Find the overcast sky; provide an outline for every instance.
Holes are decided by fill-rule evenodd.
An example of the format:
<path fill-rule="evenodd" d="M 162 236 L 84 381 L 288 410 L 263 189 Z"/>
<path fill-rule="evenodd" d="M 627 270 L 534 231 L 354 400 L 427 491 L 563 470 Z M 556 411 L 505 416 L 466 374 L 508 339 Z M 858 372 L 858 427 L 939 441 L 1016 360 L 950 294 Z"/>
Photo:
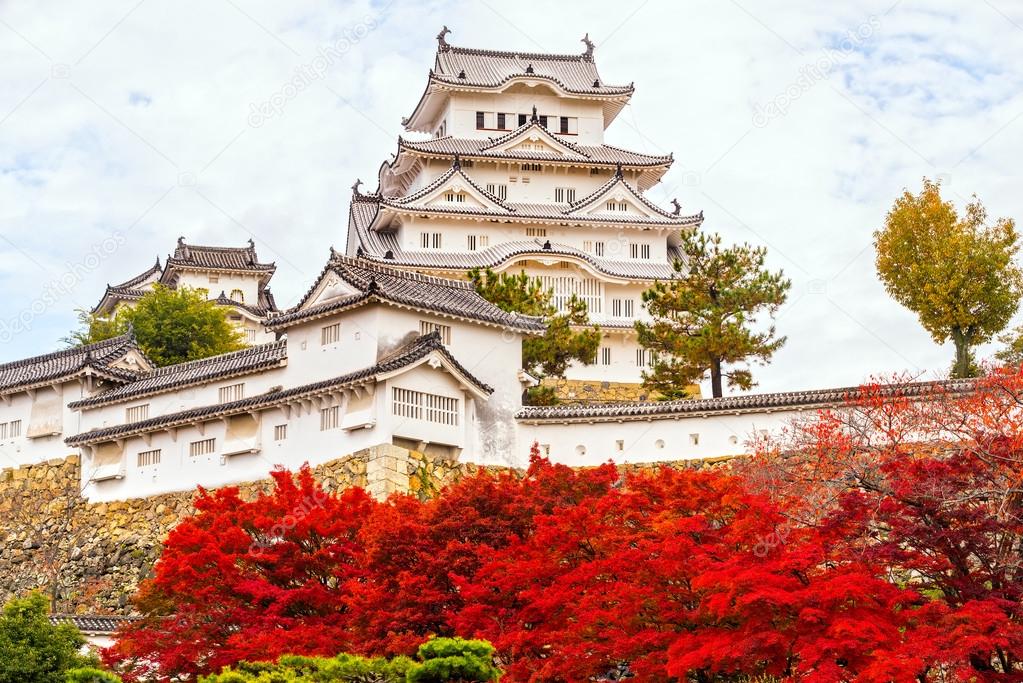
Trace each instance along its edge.
<path fill-rule="evenodd" d="M 362 2 L 219 0 L 145 0 L 50 3 L 0 1 L 0 362 L 56 349 L 75 323 L 74 310 L 94 306 L 107 282 L 122 282 L 170 251 L 179 234 L 196 243 L 239 245 L 253 237 L 262 258 L 279 264 L 272 286 L 280 306 L 292 305 L 322 267 L 331 245 L 344 248 L 349 188 L 358 176 L 372 189 L 379 164 L 395 149 L 401 117 L 410 113 L 423 89 L 442 24 L 456 46 L 579 53 L 584 32 L 594 40 L 602 80 L 636 83 L 632 103 L 608 130 L 608 142 L 645 152 L 673 152 L 677 162 L 649 196 L 664 205 L 677 196 L 686 211 L 705 211 L 707 230 L 768 247 L 770 264 L 793 278 L 792 293 L 776 324 L 789 340 L 770 366 L 755 373 L 765 391 L 853 384 L 874 375 L 904 371 L 929 377 L 947 372 L 953 349 L 934 344 L 913 315 L 888 298 L 875 274 L 871 235 L 902 188 L 918 189 L 923 176 L 942 178 L 947 196 L 962 204 L 975 192 L 994 216 L 1023 217 L 1020 167 L 1023 149 L 1023 4 L 1006 0 L 831 3 L 739 0 L 607 2 Z"/>

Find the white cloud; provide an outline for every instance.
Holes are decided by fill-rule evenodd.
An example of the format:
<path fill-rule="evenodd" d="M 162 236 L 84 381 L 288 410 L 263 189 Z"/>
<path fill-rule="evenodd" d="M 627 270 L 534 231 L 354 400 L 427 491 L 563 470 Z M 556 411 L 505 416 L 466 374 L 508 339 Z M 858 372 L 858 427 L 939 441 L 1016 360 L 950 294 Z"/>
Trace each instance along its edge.
<path fill-rule="evenodd" d="M 447 23 L 453 44 L 529 50 L 577 51 L 584 31 L 594 38 L 603 79 L 637 83 L 634 101 L 609 131 L 609 142 L 647 151 L 674 151 L 676 165 L 652 195 L 664 203 L 676 195 L 687 210 L 705 210 L 707 229 L 770 247 L 771 266 L 784 268 L 794 281 L 792 297 L 777 325 L 790 342 L 759 375 L 763 390 L 855 383 L 873 374 L 905 370 L 944 372 L 952 353 L 933 344 L 910 313 L 888 299 L 874 273 L 871 234 L 902 187 L 917 187 L 922 176 L 942 176 L 957 202 L 977 192 L 995 216 L 1020 214 L 1018 160 L 1023 152 L 1023 13 L 1004 0 L 982 3 L 886 1 L 843 4 L 775 1 L 490 3 L 462 2 L 289 2 L 131 0 L 83 4 L 4 3 L 0 14 L 0 283 L 5 321 L 19 314 L 88 250 L 118 230 L 126 243 L 32 321 L 32 329 L 0 347 L 0 358 L 12 359 L 53 347 L 74 323 L 73 309 L 93 305 L 106 282 L 125 279 L 171 249 L 177 237 L 231 245 L 254 237 L 262 254 L 280 264 L 273 288 L 282 305 L 294 301 L 322 265 L 329 245 L 344 246 L 349 185 L 359 176 L 371 186 L 380 162 L 393 151 L 400 120 L 415 104 L 433 60 L 436 30 Z M 800 83 L 800 76 L 874 16 L 877 31 L 833 60 L 827 76 Z M 294 95 L 283 90 L 327 48 L 348 47 Z M 758 128 L 753 115 L 795 83 L 785 113 Z M 276 97 L 281 110 L 254 128 L 248 121 L 252 108 Z M 351 39 L 369 20 L 375 27 Z"/>

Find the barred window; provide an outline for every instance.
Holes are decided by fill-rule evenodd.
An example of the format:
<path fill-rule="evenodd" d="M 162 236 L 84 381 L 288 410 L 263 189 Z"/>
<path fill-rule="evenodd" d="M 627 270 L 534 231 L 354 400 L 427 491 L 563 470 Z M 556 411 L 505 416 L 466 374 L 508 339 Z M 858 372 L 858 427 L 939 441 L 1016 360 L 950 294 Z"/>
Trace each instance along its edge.
<path fill-rule="evenodd" d="M 140 467 L 152 466 L 160 463 L 162 450 L 160 449 L 151 449 L 153 450 L 141 451 L 137 454 L 137 466 Z"/>
<path fill-rule="evenodd" d="M 507 197 L 507 184 L 488 183 L 486 187 L 487 192 L 501 200 L 505 200 Z"/>
<path fill-rule="evenodd" d="M 235 384 L 219 388 L 218 395 L 220 404 L 238 400 L 244 398 L 244 382 Z"/>
<path fill-rule="evenodd" d="M 189 455 L 194 457 L 213 453 L 215 451 L 216 441 L 215 437 L 192 442 L 189 445 Z"/>
<path fill-rule="evenodd" d="M 335 405 L 320 410 L 320 431 L 325 431 L 337 428 L 340 422 L 340 406 Z"/>
<path fill-rule="evenodd" d="M 631 257 L 635 258 L 650 259 L 650 244 L 640 244 L 632 243 L 630 246 Z"/>
<path fill-rule="evenodd" d="M 575 202 L 576 196 L 576 188 L 559 187 L 555 189 L 555 202 L 563 202 L 571 203 Z"/>
<path fill-rule="evenodd" d="M 149 411 L 150 403 L 128 407 L 125 411 L 125 421 L 128 423 L 136 422 L 147 419 L 149 416 Z"/>
<path fill-rule="evenodd" d="M 288 424 L 282 424 L 274 426 L 274 441 L 282 441 L 287 439 Z"/>
<path fill-rule="evenodd" d="M 599 363 L 602 365 L 611 365 L 611 347 L 601 347 L 599 350 Z"/>
<path fill-rule="evenodd" d="M 410 419 L 423 420 L 435 423 L 454 426 L 458 426 L 459 399 L 406 389 L 394 387 L 392 391 L 392 413 L 396 416 Z"/>
<path fill-rule="evenodd" d="M 527 237 L 544 237 L 548 234 L 546 228 L 530 227 L 525 228 L 525 233 Z"/>
<path fill-rule="evenodd" d="M 443 344 L 449 345 L 451 341 L 451 326 L 429 321 L 421 320 L 420 323 L 420 335 L 426 335 L 435 331 L 440 333 L 440 337 Z"/>
<path fill-rule="evenodd" d="M 22 420 L 14 420 L 9 423 L 9 430 L 8 437 L 13 438 L 20 436 L 21 432 L 21 428 Z"/>
<path fill-rule="evenodd" d="M 442 244 L 442 233 L 437 232 L 433 233 L 427 232 L 421 232 L 421 248 L 426 249 L 432 248 L 435 249 L 440 249 Z"/>
<path fill-rule="evenodd" d="M 335 323 L 321 328 L 321 346 L 337 343 L 340 339 L 340 323 Z"/>

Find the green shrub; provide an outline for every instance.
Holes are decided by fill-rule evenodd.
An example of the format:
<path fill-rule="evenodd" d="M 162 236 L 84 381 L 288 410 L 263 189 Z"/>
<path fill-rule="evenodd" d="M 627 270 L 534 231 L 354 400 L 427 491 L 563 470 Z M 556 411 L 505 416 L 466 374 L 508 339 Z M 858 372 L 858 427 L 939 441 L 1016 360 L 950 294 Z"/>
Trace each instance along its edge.
<path fill-rule="evenodd" d="M 114 674 L 91 667 L 84 667 L 68 670 L 66 676 L 66 683 L 122 683 L 122 679 Z"/>
<path fill-rule="evenodd" d="M 6 604 L 0 617 L 0 683 L 66 683 L 66 673 L 70 670 L 99 664 L 95 659 L 81 654 L 85 641 L 77 629 L 68 624 L 52 625 L 48 619 L 48 600 L 39 593 L 34 593 L 25 598 L 14 599 Z"/>
<path fill-rule="evenodd" d="M 234 666 L 225 668 L 221 673 L 199 678 L 201 683 L 435 683 L 454 682 L 467 683 L 497 681 L 501 673 L 493 664 L 493 647 L 485 641 L 439 638 L 423 644 L 418 650 L 418 663 L 406 657 L 385 658 L 368 658 L 347 654 L 341 654 L 332 658 L 285 655 L 275 663 L 263 662 L 241 662 Z"/>

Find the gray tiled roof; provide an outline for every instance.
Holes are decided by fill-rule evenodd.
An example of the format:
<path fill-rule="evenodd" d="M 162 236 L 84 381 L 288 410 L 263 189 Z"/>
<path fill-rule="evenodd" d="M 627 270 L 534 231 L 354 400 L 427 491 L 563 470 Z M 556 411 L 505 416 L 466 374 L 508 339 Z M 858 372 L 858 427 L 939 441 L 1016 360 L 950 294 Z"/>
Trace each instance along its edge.
<path fill-rule="evenodd" d="M 167 266 L 164 271 L 164 279 L 175 267 L 229 270 L 238 270 L 268 272 L 272 273 L 275 269 L 275 263 L 260 263 L 257 256 L 254 245 L 250 239 L 248 247 L 220 247 L 188 244 L 184 242 L 184 238 L 179 238 L 178 243 L 172 256 L 167 258 Z"/>
<path fill-rule="evenodd" d="M 567 158 L 558 154 L 542 152 L 530 152 L 519 150 L 505 152 L 491 148 L 501 139 L 473 139 L 447 136 L 423 141 L 410 141 L 399 137 L 399 149 L 407 149 L 428 154 L 446 155 L 458 155 L 468 158 L 476 157 L 483 158 L 537 160 L 562 160 Z M 581 145 L 558 139 L 561 143 L 573 149 L 577 154 L 566 159 L 583 163 L 608 166 L 619 164 L 628 167 L 669 166 L 672 162 L 671 155 L 648 155 L 607 145 Z M 538 124 L 527 124 L 511 133 L 516 135 L 532 126 L 542 127 Z"/>
<path fill-rule="evenodd" d="M 221 291 L 220 295 L 213 301 L 219 305 L 229 307 L 233 307 L 245 310 L 258 317 L 264 316 L 270 312 L 276 311 L 276 307 L 271 307 L 270 303 L 273 299 L 268 299 L 261 296 L 262 302 L 258 305 L 251 305 L 232 299 L 226 295 L 225 291 Z"/>
<path fill-rule="evenodd" d="M 517 419 L 527 422 L 577 422 L 664 419 L 686 416 L 699 416 L 711 414 L 772 411 L 777 410 L 816 409 L 841 406 L 849 400 L 865 395 L 862 387 L 845 387 L 828 389 L 744 395 L 689 400 L 630 402 L 584 405 L 580 404 L 525 407 L 516 415 Z M 882 395 L 920 397 L 937 394 L 966 392 L 973 388 L 974 382 L 967 380 L 950 380 L 946 381 L 905 383 L 882 386 L 877 389 Z"/>
<path fill-rule="evenodd" d="M 384 196 L 379 198 L 380 205 L 391 209 L 445 215 L 470 215 L 482 218 L 500 218 L 527 221 L 531 220 L 568 221 L 586 224 L 601 223 L 628 226 L 645 226 L 650 225 L 688 227 L 703 223 L 703 213 L 688 215 L 678 215 L 665 211 L 645 198 L 642 193 L 617 174 L 592 193 L 573 203 L 519 203 L 503 201 L 489 193 L 462 171 L 459 165 L 455 165 L 422 188 L 406 196 Z M 456 208 L 450 205 L 439 206 L 423 204 L 418 201 L 440 188 L 455 175 L 492 201 L 499 208 L 479 207 Z M 597 214 L 579 214 L 575 212 L 611 190 L 618 185 L 622 186 L 637 202 L 651 211 L 655 216 L 623 215 L 613 212 L 601 212 Z"/>
<path fill-rule="evenodd" d="M 54 625 L 65 624 L 70 624 L 74 626 L 84 635 L 113 635 L 120 626 L 137 620 L 137 618 L 121 616 L 88 615 L 55 614 L 49 616 L 50 623 Z"/>
<path fill-rule="evenodd" d="M 269 343 L 257 345 L 233 352 L 173 365 L 161 367 L 141 376 L 136 380 L 95 396 L 70 403 L 69 408 L 88 408 L 135 399 L 146 396 L 275 367 L 284 363 L 288 357 L 285 339 Z"/>
<path fill-rule="evenodd" d="M 578 54 L 574 55 L 500 51 L 465 48 L 442 44 L 437 54 L 434 68 L 431 74 L 434 79 L 448 84 L 477 87 L 498 87 L 514 77 L 542 78 L 556 83 L 568 92 L 593 95 L 614 95 L 631 94 L 634 88 L 631 84 L 623 86 L 605 84 L 600 77 L 591 54 Z"/>
<path fill-rule="evenodd" d="M 136 300 L 142 297 L 146 292 L 140 287 L 151 281 L 158 281 L 164 272 L 158 257 L 155 265 L 131 279 L 116 285 L 107 285 L 104 294 L 98 304 L 92 309 L 93 313 L 97 313 L 108 299 L 112 299 L 121 301 L 128 300 Z"/>
<path fill-rule="evenodd" d="M 347 257 L 333 252 L 331 258 L 316 282 L 297 306 L 278 316 L 267 319 L 266 326 L 276 329 L 307 318 L 320 316 L 355 306 L 372 299 L 506 327 L 525 332 L 539 332 L 544 330 L 543 322 L 537 318 L 504 311 L 481 297 L 468 282 L 425 275 L 378 264 L 365 259 Z M 332 271 L 361 293 L 332 301 L 303 308 L 313 293 L 319 281 L 327 271 Z"/>
<path fill-rule="evenodd" d="M 378 199 L 366 196 L 356 196 L 351 205 L 350 234 L 359 244 L 348 248 L 361 248 L 362 258 L 391 266 L 451 270 L 467 270 L 473 268 L 495 268 L 513 258 L 534 254 L 540 257 L 555 255 L 571 256 L 584 260 L 599 272 L 615 277 L 651 280 L 672 278 L 674 274 L 672 264 L 684 257 L 678 248 L 668 247 L 668 260 L 662 262 L 649 260 L 614 260 L 594 256 L 569 245 L 552 242 L 550 250 L 545 249 L 547 240 L 530 239 L 505 242 L 472 252 L 456 252 L 404 250 L 393 234 L 368 230 L 368 226 L 372 223 L 378 206 Z"/>
<path fill-rule="evenodd" d="M 132 334 L 125 334 L 108 340 L 7 363 L 0 364 L 0 391 L 7 393 L 22 388 L 71 377 L 79 372 L 89 368 L 113 380 L 127 382 L 136 378 L 137 374 L 109 365 L 133 350 L 143 355 Z"/>
<path fill-rule="evenodd" d="M 389 373 L 407 366 L 436 351 L 441 354 L 464 379 L 486 394 L 492 393 L 493 389 L 473 375 L 451 355 L 441 342 L 439 332 L 434 332 L 420 337 L 380 359 L 372 366 L 323 381 L 265 393 L 231 402 L 200 407 L 147 419 L 138 422 L 102 428 L 68 437 L 65 441 L 69 447 L 137 434 L 251 411 L 272 406 L 284 402 L 360 384 L 376 381 L 378 375 Z"/>

